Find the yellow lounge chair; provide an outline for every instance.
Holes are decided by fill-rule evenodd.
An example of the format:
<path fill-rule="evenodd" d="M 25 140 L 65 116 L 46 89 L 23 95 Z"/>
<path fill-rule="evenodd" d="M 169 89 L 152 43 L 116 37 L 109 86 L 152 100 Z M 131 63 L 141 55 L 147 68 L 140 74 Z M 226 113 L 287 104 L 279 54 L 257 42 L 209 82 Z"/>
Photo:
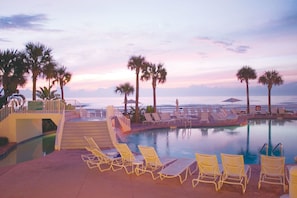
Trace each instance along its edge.
<path fill-rule="evenodd" d="M 89 147 L 85 147 L 85 149 L 89 152 L 85 154 L 81 154 L 81 159 L 85 162 L 89 161 L 90 160 L 95 160 L 96 158 L 96 156 L 94 155 Z M 91 168 L 90 166 L 89 168 Z"/>
<path fill-rule="evenodd" d="M 285 173 L 285 157 L 275 157 L 271 156 L 261 155 L 261 168 L 259 180 L 258 185 L 258 189 L 262 188 L 261 187 L 261 183 L 274 184 L 283 186 L 283 190 L 285 193 L 286 188 L 286 184 L 285 179 L 286 178 Z"/>
<path fill-rule="evenodd" d="M 90 150 L 92 153 L 96 158 L 91 159 L 87 161 L 86 161 L 89 168 L 93 168 L 98 167 L 99 171 L 102 172 L 113 169 L 111 170 L 115 171 L 121 169 L 122 169 L 121 162 L 121 157 L 115 157 L 109 156 L 104 153 L 100 150 L 95 148 Z"/>
<path fill-rule="evenodd" d="M 101 149 L 99 147 L 93 138 L 88 136 L 84 136 L 84 138 L 87 142 L 90 149 L 96 149 L 94 148 L 99 149 Z"/>
<path fill-rule="evenodd" d="M 92 137 L 84 136 L 84 138 L 88 144 L 87 145 L 85 148 L 88 152 L 87 154 L 83 154 L 81 155 L 81 159 L 85 162 L 86 162 L 91 159 L 95 160 L 96 158 L 96 156 L 94 156 L 91 150 L 94 149 L 100 149 L 98 145 L 96 143 Z M 91 168 L 90 166 L 89 168 Z"/>
<path fill-rule="evenodd" d="M 90 150 L 95 149 L 97 149 L 101 151 L 107 155 L 112 156 L 116 156 L 120 153 L 117 152 L 117 149 L 113 148 L 105 149 L 102 150 L 95 141 L 93 137 L 85 136 L 84 137 L 84 138 L 87 142 L 88 143 L 87 146 Z"/>
<path fill-rule="evenodd" d="M 212 155 L 202 154 L 197 153 L 195 154 L 198 167 L 199 171 L 198 178 L 192 180 L 192 186 L 195 187 L 199 184 L 199 182 L 207 183 L 211 183 L 215 185 L 215 189 L 217 192 L 220 188 L 219 181 L 221 180 L 222 172 L 222 166 L 218 164 L 217 156 L 216 155 Z"/>
<path fill-rule="evenodd" d="M 162 180 L 166 178 L 173 178 L 178 177 L 180 181 L 181 184 L 187 180 L 188 176 L 188 175 L 192 175 L 197 169 L 197 164 L 195 160 L 194 159 L 180 158 L 178 159 L 161 170 L 158 174 L 160 175 L 160 179 Z"/>
<path fill-rule="evenodd" d="M 166 166 L 176 160 L 177 159 L 167 158 L 160 158 L 153 147 L 145 146 L 141 146 L 139 145 L 138 147 L 144 159 L 144 164 L 141 165 L 136 167 L 135 170 L 136 175 L 140 175 L 146 173 L 146 172 L 151 174 L 153 179 L 155 180 L 155 179 L 159 178 L 159 175 L 155 173 L 157 173 L 161 170 Z"/>
<path fill-rule="evenodd" d="M 222 188 L 223 184 L 241 185 L 242 189 L 242 193 L 245 193 L 247 184 L 248 184 L 251 174 L 251 169 L 249 165 L 245 165 L 244 162 L 243 155 L 237 155 L 225 154 L 221 153 L 221 157 L 223 168 L 223 173 L 220 182 L 220 188 Z"/>
<path fill-rule="evenodd" d="M 143 157 L 139 155 L 140 156 L 135 156 L 131 151 L 127 144 L 123 143 L 117 143 L 119 144 L 115 144 L 116 149 L 117 149 L 121 156 L 121 165 L 125 170 L 127 174 L 129 174 L 133 173 L 136 165 L 141 164 L 142 164 L 143 160 Z M 131 170 L 128 169 L 131 168 Z"/>

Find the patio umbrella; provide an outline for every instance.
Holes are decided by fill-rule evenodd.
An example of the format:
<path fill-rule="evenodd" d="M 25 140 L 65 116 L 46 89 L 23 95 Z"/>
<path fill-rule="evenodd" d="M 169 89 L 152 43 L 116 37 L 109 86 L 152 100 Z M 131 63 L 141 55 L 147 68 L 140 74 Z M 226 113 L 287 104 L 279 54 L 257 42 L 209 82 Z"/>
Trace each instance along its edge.
<path fill-rule="evenodd" d="M 127 100 L 127 104 L 131 104 L 136 103 L 136 101 L 132 99 L 128 99 L 130 100 Z"/>
<path fill-rule="evenodd" d="M 180 111 L 179 110 L 179 102 L 177 98 L 176 100 L 176 112 Z"/>
<path fill-rule="evenodd" d="M 127 104 L 135 104 L 136 102 L 136 101 L 132 99 L 128 99 L 130 100 L 127 100 Z M 137 102 L 140 104 L 141 104 L 141 102 Z"/>
<path fill-rule="evenodd" d="M 229 102 L 234 103 L 235 102 L 242 101 L 240 99 L 234 98 L 229 98 L 223 101 L 224 102 Z"/>

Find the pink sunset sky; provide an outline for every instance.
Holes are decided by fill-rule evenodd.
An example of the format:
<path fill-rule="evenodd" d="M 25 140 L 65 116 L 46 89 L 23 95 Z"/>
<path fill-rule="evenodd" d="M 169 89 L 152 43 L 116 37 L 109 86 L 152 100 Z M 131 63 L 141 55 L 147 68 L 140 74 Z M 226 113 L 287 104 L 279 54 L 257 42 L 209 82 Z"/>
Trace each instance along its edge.
<path fill-rule="evenodd" d="M 40 42 L 53 50 L 53 56 L 58 63 L 65 66 L 73 75 L 71 82 L 66 85 L 68 91 L 107 89 L 126 82 L 135 83 L 135 72 L 127 69 L 127 62 L 132 55 L 142 55 L 151 63 L 163 63 L 168 73 L 166 84 L 157 85 L 161 88 L 178 88 L 195 86 L 218 87 L 245 87 L 236 79 L 236 73 L 242 66 L 247 65 L 255 69 L 259 77 L 267 70 L 277 70 L 282 76 L 286 84 L 297 82 L 297 2 L 293 0 L 221 0 L 211 0 L 207 1 L 197 0 L 178 1 L 174 0 L 127 0 L 123 1 L 117 0 L 86 0 L 82 1 L 64 0 L 55 1 L 45 0 L 40 1 L 32 0 L 12 0 L 0 2 L 0 50 L 13 49 L 23 50 L 28 42 Z M 151 82 L 142 82 L 141 88 L 151 88 Z M 27 89 L 32 89 L 31 78 L 28 79 Z M 39 80 L 37 87 L 46 85 L 45 81 Z M 258 86 L 257 80 L 253 80 L 250 86 Z M 295 86 L 292 91 L 296 92 Z"/>

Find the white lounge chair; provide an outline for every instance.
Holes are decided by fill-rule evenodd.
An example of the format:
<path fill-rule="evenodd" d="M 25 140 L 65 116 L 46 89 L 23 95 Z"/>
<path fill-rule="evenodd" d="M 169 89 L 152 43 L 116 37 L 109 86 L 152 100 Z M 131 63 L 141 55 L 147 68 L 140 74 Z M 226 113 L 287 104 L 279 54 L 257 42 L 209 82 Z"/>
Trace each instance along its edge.
<path fill-rule="evenodd" d="M 209 119 L 209 113 L 207 112 L 201 112 L 201 117 L 200 122 L 204 122 L 209 123 L 210 122 Z"/>
<path fill-rule="evenodd" d="M 171 118 L 170 113 L 166 112 L 161 113 L 159 114 L 160 116 L 161 121 L 163 122 L 167 122 L 168 124 L 173 123 L 177 122 L 176 121 L 176 119 Z"/>
<path fill-rule="evenodd" d="M 195 160 L 194 159 L 180 158 L 178 159 L 164 168 L 159 172 L 160 178 L 162 180 L 166 178 L 173 178 L 178 177 L 180 181 L 181 184 L 187 180 L 188 176 L 188 175 L 192 175 L 197 169 L 197 165 Z"/>
<path fill-rule="evenodd" d="M 144 113 L 144 118 L 146 119 L 142 122 L 144 123 L 148 123 L 155 124 L 156 123 L 153 119 L 151 115 L 151 113 Z"/>

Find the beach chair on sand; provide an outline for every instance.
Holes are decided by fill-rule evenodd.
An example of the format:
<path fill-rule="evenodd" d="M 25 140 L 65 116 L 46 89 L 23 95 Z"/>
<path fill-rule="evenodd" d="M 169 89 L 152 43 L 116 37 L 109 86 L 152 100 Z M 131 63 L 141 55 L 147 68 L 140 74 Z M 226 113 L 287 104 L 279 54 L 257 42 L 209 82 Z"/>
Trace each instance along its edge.
<path fill-rule="evenodd" d="M 197 169 L 197 164 L 195 160 L 194 159 L 182 158 L 178 158 L 178 159 L 161 170 L 160 171 L 158 174 L 160 175 L 160 179 L 162 180 L 166 178 L 173 178 L 178 177 L 180 181 L 181 184 L 187 180 L 188 176 L 188 175 L 192 175 Z"/>
<path fill-rule="evenodd" d="M 244 162 L 243 155 L 239 155 L 223 154 L 222 152 L 221 157 L 223 168 L 223 173 L 221 179 L 219 183 L 220 188 L 222 188 L 223 184 L 240 185 L 242 188 L 242 193 L 245 193 L 247 184 L 248 184 L 251 174 L 251 169 L 249 165 L 245 165 Z"/>
<path fill-rule="evenodd" d="M 158 172 L 168 165 L 176 160 L 177 159 L 169 158 L 160 158 L 153 147 L 139 145 L 138 147 L 144 159 L 144 164 L 140 165 L 135 168 L 135 171 L 136 175 L 140 175 L 145 173 L 149 173 L 151 174 L 153 179 L 155 180 L 155 179 L 159 178 Z"/>
<path fill-rule="evenodd" d="M 222 166 L 218 164 L 217 156 L 216 155 L 212 155 L 202 154 L 197 153 L 195 154 L 198 167 L 199 171 L 198 178 L 192 180 L 192 186 L 195 187 L 200 183 L 198 182 L 207 183 L 211 183 L 215 185 L 215 189 L 217 192 L 220 188 L 219 181 L 221 180 L 222 172 L 223 171 Z"/>
<path fill-rule="evenodd" d="M 102 172 L 109 170 L 113 170 L 114 171 L 122 169 L 121 162 L 121 157 L 115 156 L 109 156 L 104 153 L 100 150 L 95 148 L 90 150 L 95 157 L 95 158 L 90 159 L 87 161 L 86 161 L 89 168 L 93 168 L 97 167 L 101 173 Z"/>
<path fill-rule="evenodd" d="M 262 183 L 272 184 L 279 185 L 283 186 L 283 190 L 285 193 L 286 188 L 286 184 L 285 179 L 286 178 L 285 173 L 285 157 L 275 157 L 271 156 L 261 155 L 261 168 L 259 180 L 258 185 L 258 189 L 260 189 Z"/>
<path fill-rule="evenodd" d="M 131 151 L 127 144 L 123 143 L 117 143 L 119 144 L 115 144 L 116 149 L 117 149 L 120 154 L 121 158 L 121 164 L 122 168 L 124 168 L 127 174 L 135 173 L 134 172 L 135 166 L 138 164 L 143 162 L 143 157 L 140 155 L 134 155 Z"/>

